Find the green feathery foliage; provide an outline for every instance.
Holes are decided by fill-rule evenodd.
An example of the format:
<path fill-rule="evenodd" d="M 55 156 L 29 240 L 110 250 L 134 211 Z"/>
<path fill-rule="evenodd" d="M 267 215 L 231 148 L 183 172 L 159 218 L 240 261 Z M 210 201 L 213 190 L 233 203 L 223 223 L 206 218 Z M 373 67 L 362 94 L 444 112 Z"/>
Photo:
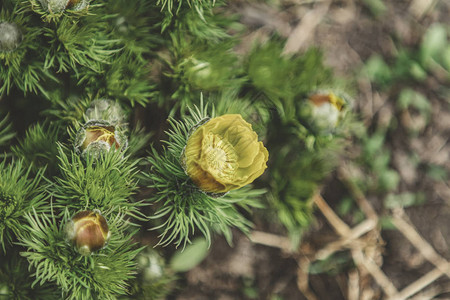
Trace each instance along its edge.
<path fill-rule="evenodd" d="M 52 98 L 52 108 L 46 109 L 43 113 L 47 118 L 51 119 L 53 123 L 57 123 L 62 126 L 66 125 L 79 126 L 79 124 L 83 119 L 85 112 L 89 107 L 92 102 L 92 97 L 81 98 L 73 96 L 66 99 L 62 98 L 61 99 L 61 95 L 55 95 Z"/>
<path fill-rule="evenodd" d="M 123 102 L 129 101 L 132 106 L 137 103 L 144 106 L 154 94 L 154 85 L 148 82 L 150 69 L 147 61 L 143 61 L 136 58 L 130 58 L 125 56 L 121 56 L 115 59 L 113 63 L 104 68 L 104 72 L 97 72 L 93 70 L 86 69 L 82 72 L 77 85 L 88 87 L 83 91 L 88 94 L 96 95 L 96 97 L 105 96 L 120 100 Z"/>
<path fill-rule="evenodd" d="M 161 37 L 158 26 L 160 21 L 160 16 L 152 12 L 157 10 L 154 4 L 146 0 L 137 0 L 133 1 L 123 0 L 110 0 L 105 2 L 104 7 L 107 14 L 111 16 L 108 23 L 109 29 L 112 33 L 114 38 L 117 39 L 122 46 L 126 57 L 134 57 L 141 62 L 147 62 L 146 56 L 150 55 L 154 51 L 156 47 L 161 45 L 164 41 Z M 152 31 L 155 31 L 154 35 Z"/>
<path fill-rule="evenodd" d="M 189 33 L 194 38 L 210 43 L 217 43 L 232 38 L 228 32 L 231 27 L 235 30 L 237 26 L 234 22 L 236 18 L 228 16 L 226 17 L 221 14 L 215 13 L 209 10 L 203 14 L 203 18 L 199 18 L 198 14 L 194 9 L 181 11 L 174 20 L 174 29 L 179 32 Z M 216 8 L 219 6 L 217 3 Z"/>
<path fill-rule="evenodd" d="M 12 129 L 12 125 L 10 121 L 9 115 L 7 115 L 2 119 L 0 121 L 0 146 L 6 146 L 16 135 L 16 134 Z"/>
<path fill-rule="evenodd" d="M 160 220 L 161 223 L 153 228 L 161 230 L 159 245 L 165 246 L 173 242 L 177 247 L 181 245 L 185 247 L 190 241 L 191 236 L 198 230 L 203 234 L 209 243 L 211 242 L 211 231 L 216 231 L 224 235 L 229 243 L 232 243 L 231 227 L 236 227 L 246 233 L 252 224 L 239 212 L 238 208 L 258 207 L 259 203 L 255 200 L 265 192 L 264 190 L 253 190 L 247 187 L 232 191 L 221 197 L 204 193 L 193 183 L 182 167 L 180 162 L 182 153 L 190 133 L 198 124 L 208 118 L 207 105 L 203 106 L 202 100 L 200 108 L 190 109 L 190 116 L 183 117 L 183 121 L 169 120 L 172 129 L 167 132 L 169 137 L 166 148 L 161 155 L 154 148 L 148 160 L 152 169 L 144 174 L 150 181 L 148 187 L 156 190 L 148 201 L 160 205 L 152 219 Z M 213 111 L 211 116 L 215 116 Z"/>
<path fill-rule="evenodd" d="M 153 85 L 148 82 L 149 71 L 148 62 L 151 52 L 157 45 L 162 43 L 159 35 L 148 32 L 152 27 L 155 32 L 158 22 L 154 17 L 150 17 L 147 10 L 152 6 L 145 1 L 133 1 L 132 5 L 127 1 L 111 1 L 101 4 L 93 4 L 79 11 L 68 9 L 57 12 L 47 11 L 38 0 L 32 0 L 25 2 L 6 0 L 8 9 L 2 9 L 0 13 L 0 22 L 4 21 L 16 24 L 22 33 L 23 38 L 18 48 L 13 51 L 5 52 L 0 51 L 0 75 L 1 88 L 0 93 L 9 93 L 10 89 L 15 86 L 24 92 L 40 93 L 55 103 L 54 93 L 61 93 L 60 86 L 65 85 L 64 94 L 57 97 L 64 99 L 76 95 L 108 96 L 130 102 L 133 106 L 136 103 L 145 104 L 153 95 Z M 76 86 L 70 82 L 78 82 Z"/>
<path fill-rule="evenodd" d="M 21 256 L 17 250 L 9 251 L 6 253 L 0 253 L 0 299 L 27 300 L 47 300 L 60 299 L 60 291 L 52 284 L 47 284 L 31 287 L 34 280 L 29 270 L 29 265 L 26 259 Z"/>
<path fill-rule="evenodd" d="M 129 161 L 121 151 L 111 151 L 97 158 L 90 156 L 83 159 L 72 151 L 68 154 L 64 151 L 62 147 L 59 147 L 59 164 L 61 175 L 54 178 L 54 184 L 50 186 L 50 191 L 54 198 L 54 204 L 56 208 L 61 209 L 68 208 L 74 211 L 89 209 L 98 209 L 101 211 L 113 212 L 114 214 L 123 213 L 133 217 L 142 219 L 138 209 L 144 203 L 140 202 L 131 202 L 130 197 L 135 193 L 137 186 L 136 176 L 138 172 L 136 168 L 137 161 Z"/>
<path fill-rule="evenodd" d="M 176 100 L 171 109 L 172 114 L 180 108 L 183 114 L 187 106 L 198 105 L 198 95 L 201 91 L 206 96 L 229 89 L 235 89 L 243 84 L 243 80 L 241 77 L 242 70 L 239 66 L 237 57 L 232 49 L 236 41 L 229 39 L 216 43 L 211 43 L 205 44 L 205 40 L 195 39 L 185 34 L 177 33 L 171 34 L 170 57 L 163 59 L 168 69 L 164 73 L 164 77 L 161 82 L 166 88 L 159 88 L 160 92 L 160 97 L 165 104 L 169 100 Z"/>
<path fill-rule="evenodd" d="M 53 123 L 49 124 L 42 124 L 38 123 L 28 129 L 24 138 L 20 140 L 18 145 L 13 146 L 11 149 L 15 156 L 23 160 L 24 164 L 30 167 L 34 172 L 38 172 L 43 168 L 47 168 L 47 173 L 53 174 L 57 168 L 57 162 L 55 159 L 58 153 L 58 149 L 57 144 L 61 136 L 61 127 L 60 127 Z"/>
<path fill-rule="evenodd" d="M 311 49 L 302 54 L 286 55 L 282 53 L 284 44 L 276 40 L 255 47 L 247 57 L 245 67 L 249 80 L 247 89 L 248 97 L 254 97 L 255 101 L 265 103 L 267 107 L 272 107 L 269 118 L 263 118 L 267 132 L 267 139 L 266 144 L 269 152 L 278 154 L 269 157 L 269 171 L 271 175 L 266 183 L 270 188 L 268 195 L 268 201 L 281 222 L 287 229 L 295 246 L 300 242 L 301 234 L 308 226 L 312 218 L 312 198 L 319 188 L 320 184 L 338 163 L 338 158 L 345 145 L 345 138 L 353 134 L 360 125 L 350 112 L 351 100 L 342 92 L 341 83 L 334 78 L 330 69 L 324 66 L 322 55 L 318 49 Z M 319 125 L 328 122 L 317 118 L 312 112 L 313 108 L 308 99 L 310 95 L 320 91 L 326 95 L 332 92 L 345 100 L 344 108 L 339 113 L 339 120 L 336 125 L 328 128 Z M 328 117 L 321 115 L 320 119 Z"/>
<path fill-rule="evenodd" d="M 197 14 L 197 18 L 205 22 L 205 14 L 210 13 L 214 6 L 223 3 L 221 0 L 218 1 L 214 0 L 208 0 L 204 1 L 200 0 L 158 0 L 156 4 L 164 14 L 164 18 L 161 25 L 162 31 L 165 31 L 176 17 L 181 13 L 187 11 L 193 11 Z"/>
<path fill-rule="evenodd" d="M 130 135 L 126 152 L 132 158 L 143 157 L 145 153 L 148 149 L 150 145 L 150 141 L 153 135 L 152 133 L 147 133 L 143 127 L 138 123 L 133 129 L 130 133 Z"/>
<path fill-rule="evenodd" d="M 91 22 L 88 24 L 82 24 L 82 19 L 78 20 L 74 20 L 67 18 L 63 18 L 56 24 L 57 28 L 53 28 L 45 27 L 44 35 L 48 41 L 51 49 L 46 53 L 45 62 L 45 68 L 54 68 L 57 73 L 73 70 L 77 74 L 79 66 L 83 66 L 97 72 L 101 72 L 103 64 L 111 63 L 111 59 L 114 53 L 118 52 L 117 41 L 108 39 L 104 34 L 104 30 L 101 26 L 107 26 L 100 22 Z"/>
<path fill-rule="evenodd" d="M 21 41 L 16 50 L 10 51 L 0 51 L 0 95 L 10 93 L 12 87 L 16 86 L 25 93 L 31 92 L 36 93 L 41 93 L 45 96 L 48 96 L 43 85 L 47 80 L 57 80 L 44 66 L 43 55 L 47 50 L 38 43 L 36 41 L 43 32 L 42 28 L 31 25 L 32 17 L 27 9 L 21 6 L 18 1 L 5 0 L 6 2 L 0 11 L 0 22 L 8 22 L 16 25 L 20 31 L 21 37 L 16 37 Z"/>
<path fill-rule="evenodd" d="M 52 211 L 47 213 L 38 214 L 36 211 L 27 213 L 24 217 L 28 223 L 20 233 L 20 245 L 28 249 L 21 254 L 27 258 L 34 273 L 35 280 L 33 284 L 56 283 L 61 290 L 64 299 L 116 299 L 116 295 L 122 295 L 127 293 L 128 281 L 134 277 L 135 264 L 134 259 L 141 249 L 137 248 L 132 241 L 133 232 L 127 232 L 129 225 L 124 214 L 117 214 L 113 216 L 107 213 L 103 215 L 107 218 L 111 238 L 107 246 L 98 252 L 88 256 L 81 256 L 66 240 L 65 227 L 70 217 L 66 208 L 61 219 L 57 219 Z"/>
<path fill-rule="evenodd" d="M 317 49 L 310 49 L 306 53 L 299 55 L 282 55 L 283 43 L 280 41 L 270 41 L 263 45 L 256 46 L 248 56 L 246 60 L 245 67 L 247 73 L 250 80 L 250 84 L 255 88 L 258 94 L 262 91 L 266 99 L 265 100 L 277 109 L 283 120 L 292 121 L 298 119 L 299 106 L 309 93 L 322 87 L 328 87 L 333 85 L 331 70 L 323 65 L 323 60 L 321 52 Z"/>
<path fill-rule="evenodd" d="M 358 124 L 351 113 L 341 113 L 335 127 L 324 130 L 316 124 L 309 97 L 319 90 L 340 93 L 338 81 L 324 64 L 321 52 L 315 49 L 292 55 L 283 55 L 284 41 L 278 38 L 256 46 L 243 56 L 235 51 L 242 27 L 226 8 L 224 1 L 206 0 L 124 0 L 84 1 L 81 10 L 65 0 L 1 0 L 0 21 L 15 24 L 19 30 L 17 47 L 0 52 L 0 112 L 11 115 L 0 120 L 0 144 L 4 159 L 0 164 L 0 299 L 163 299 L 174 287 L 175 271 L 135 244 L 137 231 L 147 222 L 159 233 L 157 246 L 173 245 L 183 248 L 197 235 L 203 235 L 209 244 L 216 233 L 224 235 L 228 243 L 232 244 L 232 229 L 236 228 L 247 234 L 252 224 L 248 217 L 254 209 L 262 207 L 261 199 L 266 199 L 271 211 L 287 229 L 293 240 L 310 224 L 312 212 L 311 199 L 328 173 L 336 164 L 346 138 Z M 238 113 L 251 122 L 270 153 L 268 169 L 254 185 L 265 189 L 255 189 L 248 185 L 224 194 L 212 194 L 201 191 L 184 170 L 182 160 L 187 140 L 197 127 L 216 115 Z M 68 240 L 66 226 L 72 216 L 81 211 L 96 209 L 107 219 L 111 238 L 106 247 L 83 257 Z M 151 146 L 152 138 L 161 134 L 161 124 L 138 118 L 151 114 L 143 108 L 150 103 L 165 115 L 182 117 L 168 119 L 170 127 L 160 152 Z M 86 130 L 94 119 L 99 128 L 89 128 L 89 138 L 122 147 L 94 156 L 79 153 L 88 135 Z M 127 143 L 129 115 L 136 118 Z M 199 95 L 205 95 L 213 106 L 210 113 Z M 152 217 L 146 217 L 140 209 L 147 205 Z M 156 130 L 149 133 L 139 122 Z M 18 141 L 14 140 L 13 128 L 18 132 Z"/>
<path fill-rule="evenodd" d="M 40 185 L 42 178 L 42 174 L 46 169 L 42 169 L 31 178 L 30 174 L 31 168 L 25 168 L 22 160 L 16 160 L 8 163 L 4 159 L 0 164 L 0 244 L 5 252 L 6 246 L 10 246 L 16 236 L 23 228 L 22 223 L 24 220 L 24 214 L 34 209 L 39 210 L 46 198 Z"/>

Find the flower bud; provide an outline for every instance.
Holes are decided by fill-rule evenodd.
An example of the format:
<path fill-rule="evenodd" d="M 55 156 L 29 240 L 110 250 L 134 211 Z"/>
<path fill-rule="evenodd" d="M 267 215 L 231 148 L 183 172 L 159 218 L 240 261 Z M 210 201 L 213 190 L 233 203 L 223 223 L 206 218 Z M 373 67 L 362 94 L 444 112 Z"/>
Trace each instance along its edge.
<path fill-rule="evenodd" d="M 102 99 L 93 100 L 90 106 L 85 113 L 85 118 L 86 122 L 100 120 L 106 121 L 115 126 L 123 126 L 125 122 L 126 116 L 123 110 L 120 105 L 116 102 L 109 99 Z"/>
<path fill-rule="evenodd" d="M 160 278 L 164 275 L 164 271 L 165 265 L 164 260 L 154 249 L 148 248 L 143 251 L 137 256 L 137 265 L 139 273 L 140 273 L 145 281 L 152 281 L 156 280 Z"/>
<path fill-rule="evenodd" d="M 188 139 L 186 147 L 181 159 L 186 172 L 192 180 L 202 191 L 216 194 L 225 193 L 231 190 L 237 189 L 252 182 L 263 173 L 267 167 L 268 153 L 262 142 L 258 142 L 258 136 L 252 129 L 251 125 L 244 120 L 239 114 L 229 114 L 214 118 L 209 120 L 204 124 L 196 128 L 192 134 Z"/>
<path fill-rule="evenodd" d="M 117 149 L 126 147 L 128 143 L 124 130 L 119 126 L 114 126 L 106 121 L 90 121 L 80 128 L 75 139 L 75 151 L 79 153 L 83 156 L 90 155 L 94 157 L 98 157 L 103 153 L 108 151 L 112 148 Z"/>
<path fill-rule="evenodd" d="M 68 223 L 66 229 L 67 238 L 77 249 L 80 254 L 87 256 L 93 252 L 104 248 L 110 237 L 110 234 L 106 220 L 97 209 L 92 211 L 87 210 L 76 213 Z"/>
<path fill-rule="evenodd" d="M 51 13 L 59 13 L 63 12 L 66 8 L 69 2 L 69 0 L 40 0 L 41 4 L 45 10 L 49 11 Z"/>
<path fill-rule="evenodd" d="M 342 114 L 344 107 L 346 103 L 344 99 L 338 96 L 332 92 L 315 92 L 309 96 L 308 101 L 310 108 L 311 112 L 310 117 L 313 124 L 319 128 L 323 130 L 329 130 L 333 129 L 337 126 Z"/>
<path fill-rule="evenodd" d="M 77 11 L 81 10 L 85 8 L 89 5 L 90 1 L 91 0 L 69 0 L 67 6 L 65 7 L 76 11 Z"/>
<path fill-rule="evenodd" d="M 91 0 L 40 0 L 41 4 L 45 10 L 49 11 L 51 13 L 60 13 L 67 9 L 77 10 L 75 11 L 81 10 L 87 7 L 90 1 Z"/>
<path fill-rule="evenodd" d="M 0 52 L 9 52 L 14 50 L 19 46 L 22 41 L 23 37 L 22 33 L 17 25 L 13 23 L 5 22 L 0 22 Z"/>

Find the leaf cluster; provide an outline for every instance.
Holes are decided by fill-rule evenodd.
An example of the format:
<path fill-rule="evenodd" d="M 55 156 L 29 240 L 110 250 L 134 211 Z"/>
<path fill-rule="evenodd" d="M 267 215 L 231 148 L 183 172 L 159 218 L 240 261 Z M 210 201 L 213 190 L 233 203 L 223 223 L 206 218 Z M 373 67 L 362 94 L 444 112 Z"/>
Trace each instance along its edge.
<path fill-rule="evenodd" d="M 7 253 L 0 252 L 0 299 L 29 300 L 36 300 L 59 299 L 60 293 L 54 285 L 48 283 L 31 288 L 32 284 L 34 280 L 30 271 L 29 270 L 29 265 L 26 259 L 21 256 L 18 250 L 8 249 Z"/>
<path fill-rule="evenodd" d="M 191 237 L 198 229 L 210 244 L 213 230 L 223 234 L 231 244 L 231 227 L 235 227 L 247 233 L 251 223 L 239 212 L 238 207 L 248 208 L 258 206 L 257 198 L 265 191 L 245 188 L 236 191 L 232 191 L 225 195 L 213 195 L 205 193 L 196 186 L 185 172 L 181 164 L 181 156 L 189 135 L 198 125 L 208 119 L 207 105 L 190 109 L 191 116 L 184 117 L 182 121 L 171 120 L 172 129 L 167 132 L 169 138 L 167 142 L 168 146 L 160 155 L 154 148 L 148 159 L 151 166 L 150 171 L 143 173 L 149 181 L 148 187 L 154 189 L 154 194 L 147 200 L 158 205 L 158 209 L 151 218 L 160 220 L 160 224 L 153 228 L 161 231 L 159 245 L 165 246 L 173 242 L 177 247 L 181 245 L 184 247 L 191 242 Z"/>
<path fill-rule="evenodd" d="M 85 160 L 72 151 L 68 156 L 60 146 L 59 151 L 59 166 L 61 174 L 53 179 L 53 184 L 48 188 L 54 199 L 55 208 L 62 210 L 67 208 L 74 212 L 87 209 L 98 209 L 103 212 L 105 211 L 117 214 L 120 212 L 135 217 L 139 217 L 139 212 L 138 208 L 142 203 L 131 202 L 130 199 L 137 189 L 137 182 L 135 178 L 138 171 L 136 167 L 137 161 L 128 162 L 128 157 L 124 157 L 122 151 L 113 151 L 109 152 L 97 159 L 91 156 L 87 156 Z"/>
<path fill-rule="evenodd" d="M 150 29 L 157 27 L 158 22 L 154 17 L 148 16 L 147 11 L 152 6 L 146 1 L 133 1 L 133 6 L 127 1 L 112 1 L 102 4 L 94 4 L 80 11 L 66 10 L 59 13 L 50 12 L 43 8 L 37 0 L 32 0 L 25 2 L 6 0 L 8 10 L 2 9 L 0 19 L 17 24 L 23 33 L 23 40 L 17 49 L 10 52 L 0 52 L 0 81 L 5 83 L 1 85 L 0 94 L 9 94 L 13 86 L 25 93 L 32 92 L 44 96 L 48 99 L 52 99 L 51 95 L 62 85 L 66 86 L 64 98 L 78 94 L 85 96 L 89 94 L 114 97 L 132 103 L 147 103 L 152 95 L 152 85 L 148 83 L 149 68 L 148 67 L 150 55 L 156 44 L 161 43 L 157 33 L 151 33 Z M 80 89 L 81 85 L 87 85 L 87 89 Z M 78 82 L 76 87 L 70 82 Z"/>
<path fill-rule="evenodd" d="M 22 225 L 24 214 L 28 212 L 32 209 L 40 210 L 46 199 L 42 186 L 40 186 L 42 179 L 42 175 L 45 169 L 42 169 L 32 177 L 30 173 L 32 168 L 26 168 L 22 160 L 14 160 L 8 163 L 5 158 L 0 164 L 0 245 L 5 252 L 6 247 L 11 245 L 15 238 L 22 230 Z"/>
<path fill-rule="evenodd" d="M 33 18 L 29 13 L 27 9 L 21 6 L 18 1 L 6 0 L 6 3 L 2 5 L 0 12 L 0 22 L 7 22 L 15 24 L 19 29 L 22 35 L 20 44 L 17 49 L 9 52 L 0 51 L 0 95 L 9 93 L 13 87 L 17 87 L 25 93 L 31 92 L 36 93 L 40 92 L 46 95 L 46 90 L 43 84 L 46 81 L 57 79 L 44 67 L 44 61 L 35 59 L 41 56 L 43 46 L 36 42 L 43 33 L 43 28 L 32 26 Z"/>
<path fill-rule="evenodd" d="M 133 243 L 131 239 L 134 232 L 126 233 L 128 224 L 123 214 L 118 214 L 114 217 L 107 214 L 109 229 L 112 233 L 108 246 L 97 254 L 89 256 L 81 256 L 65 239 L 65 225 L 69 219 L 69 210 L 66 209 L 62 218 L 57 218 L 52 212 L 39 214 L 35 211 L 25 215 L 28 223 L 20 235 L 20 245 L 28 249 L 21 254 L 27 259 L 34 270 L 35 280 L 33 284 L 56 283 L 62 290 L 63 297 L 67 299 L 115 299 L 117 295 L 125 294 L 128 280 L 134 276 L 135 264 L 133 260 L 140 250 Z"/>

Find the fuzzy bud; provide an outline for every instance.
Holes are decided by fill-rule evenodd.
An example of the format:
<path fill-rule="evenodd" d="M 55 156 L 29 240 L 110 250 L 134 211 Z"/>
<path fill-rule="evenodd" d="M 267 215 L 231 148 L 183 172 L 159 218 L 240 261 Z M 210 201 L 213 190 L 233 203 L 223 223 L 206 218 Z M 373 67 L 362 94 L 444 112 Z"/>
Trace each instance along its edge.
<path fill-rule="evenodd" d="M 90 0 L 40 0 L 42 7 L 51 13 L 60 13 L 67 9 L 70 9 L 78 11 L 83 9 L 87 7 L 89 4 Z"/>
<path fill-rule="evenodd" d="M 144 281 L 152 281 L 156 280 L 160 278 L 164 275 L 164 269 L 165 265 L 164 260 L 156 251 L 150 248 L 148 248 L 141 252 L 137 258 L 137 266 L 140 274 L 142 274 Z"/>
<path fill-rule="evenodd" d="M 75 150 L 83 156 L 90 155 L 94 157 L 99 157 L 103 153 L 108 151 L 112 148 L 117 150 L 121 147 L 125 148 L 128 142 L 123 129 L 119 126 L 114 126 L 105 121 L 90 121 L 80 128 L 75 139 Z"/>
<path fill-rule="evenodd" d="M 85 113 L 85 118 L 86 122 L 94 121 L 99 120 L 103 120 L 108 122 L 113 125 L 118 125 L 122 126 L 125 122 L 126 116 L 121 106 L 116 102 L 112 100 L 108 99 L 102 99 L 93 100 L 90 106 Z"/>
<path fill-rule="evenodd" d="M 19 46 L 22 41 L 23 37 L 22 33 L 17 25 L 13 23 L 5 22 L 0 22 L 0 52 L 9 52 L 14 50 Z"/>
<path fill-rule="evenodd" d="M 308 102 L 310 107 L 311 113 L 311 117 L 314 124 L 319 128 L 324 130 L 328 130 L 332 129 L 336 127 L 342 115 L 343 110 L 345 105 L 345 100 L 342 98 L 331 92 L 317 92 L 309 95 Z"/>
<path fill-rule="evenodd" d="M 83 9 L 87 7 L 89 4 L 90 0 L 69 0 L 66 8 L 70 8 L 70 9 L 78 11 Z"/>
<path fill-rule="evenodd" d="M 80 254 L 87 256 L 93 252 L 104 248 L 110 237 L 110 234 L 106 219 L 102 216 L 98 210 L 88 211 L 77 212 L 68 223 L 66 229 L 67 238 L 77 249 Z"/>

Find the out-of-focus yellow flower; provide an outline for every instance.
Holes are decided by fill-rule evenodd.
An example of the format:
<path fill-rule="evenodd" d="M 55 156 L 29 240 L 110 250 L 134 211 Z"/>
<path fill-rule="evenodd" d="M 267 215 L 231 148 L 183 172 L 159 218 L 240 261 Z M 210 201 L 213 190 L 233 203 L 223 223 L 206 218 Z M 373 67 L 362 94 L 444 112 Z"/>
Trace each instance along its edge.
<path fill-rule="evenodd" d="M 239 114 L 228 114 L 210 120 L 196 129 L 193 134 L 189 137 L 186 145 L 184 161 L 187 173 L 196 185 L 205 192 L 218 193 L 224 193 L 244 186 L 252 182 L 263 173 L 267 167 L 268 153 L 262 142 L 258 142 L 258 136 L 252 129 L 251 125 L 244 120 Z"/>

